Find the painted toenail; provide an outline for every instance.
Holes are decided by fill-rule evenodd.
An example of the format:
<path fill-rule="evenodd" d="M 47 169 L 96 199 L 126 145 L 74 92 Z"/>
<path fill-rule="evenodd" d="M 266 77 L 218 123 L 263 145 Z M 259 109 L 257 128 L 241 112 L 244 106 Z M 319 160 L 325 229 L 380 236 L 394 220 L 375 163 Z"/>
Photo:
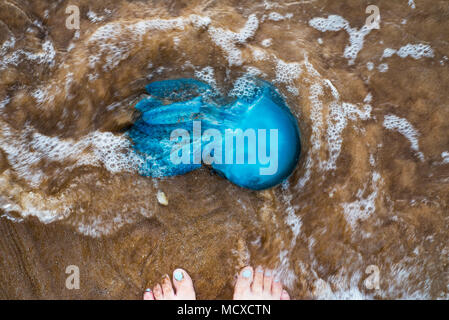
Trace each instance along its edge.
<path fill-rule="evenodd" d="M 280 279 L 277 277 L 275 277 L 274 281 L 276 282 L 280 282 Z"/>
<path fill-rule="evenodd" d="M 257 269 L 257 272 L 263 272 L 263 269 L 260 265 Z"/>
<path fill-rule="evenodd" d="M 266 270 L 265 273 L 266 276 L 269 277 L 271 276 L 271 270 Z"/>
<path fill-rule="evenodd" d="M 243 277 L 245 278 L 249 278 L 253 275 L 252 274 L 251 270 L 244 270 L 242 274 Z"/>
<path fill-rule="evenodd" d="M 144 291 L 147 292 L 152 292 L 152 290 L 148 288 Z"/>
<path fill-rule="evenodd" d="M 183 279 L 183 273 L 179 271 L 175 271 L 174 274 L 174 276 L 175 280 L 180 281 L 184 280 Z"/>

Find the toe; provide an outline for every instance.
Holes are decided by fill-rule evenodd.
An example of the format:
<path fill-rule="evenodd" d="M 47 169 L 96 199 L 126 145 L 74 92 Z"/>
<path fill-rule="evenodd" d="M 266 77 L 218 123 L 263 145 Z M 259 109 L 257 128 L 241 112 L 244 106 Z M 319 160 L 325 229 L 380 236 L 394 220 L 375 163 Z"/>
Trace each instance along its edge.
<path fill-rule="evenodd" d="M 161 286 L 159 285 L 161 284 L 157 284 L 153 289 L 153 293 L 155 300 L 163 300 L 164 298 Z"/>
<path fill-rule="evenodd" d="M 280 300 L 282 292 L 282 285 L 278 277 L 277 276 L 274 279 L 273 283 L 272 281 L 272 288 L 271 288 L 273 299 L 278 300 Z"/>
<path fill-rule="evenodd" d="M 165 275 L 162 280 L 162 289 L 164 297 L 164 299 L 166 299 L 170 300 L 174 298 L 174 292 L 173 287 L 171 281 L 168 276 L 169 275 Z"/>
<path fill-rule="evenodd" d="M 256 269 L 255 275 L 254 276 L 254 280 L 252 284 L 252 290 L 255 294 L 259 294 L 262 293 L 263 289 L 264 271 L 264 269 L 260 266 L 259 265 Z"/>
<path fill-rule="evenodd" d="M 195 293 L 193 285 L 193 282 L 191 278 L 185 270 L 181 269 L 176 269 L 173 273 L 173 283 L 176 290 L 176 298 L 182 300 L 195 300 Z"/>
<path fill-rule="evenodd" d="M 238 277 L 235 285 L 234 296 L 234 300 L 242 300 L 249 291 L 250 291 L 251 287 L 251 283 L 253 282 L 254 272 L 252 267 L 249 266 L 242 269 Z"/>
<path fill-rule="evenodd" d="M 283 290 L 281 296 L 281 300 L 290 300 L 290 297 L 287 291 L 285 290 Z"/>
<path fill-rule="evenodd" d="M 143 297 L 144 300 L 155 300 L 154 296 L 151 289 L 146 289 Z"/>
<path fill-rule="evenodd" d="M 263 285 L 263 292 L 266 294 L 271 294 L 272 283 L 273 281 L 272 275 L 272 271 L 268 269 L 266 269 L 264 274 Z"/>

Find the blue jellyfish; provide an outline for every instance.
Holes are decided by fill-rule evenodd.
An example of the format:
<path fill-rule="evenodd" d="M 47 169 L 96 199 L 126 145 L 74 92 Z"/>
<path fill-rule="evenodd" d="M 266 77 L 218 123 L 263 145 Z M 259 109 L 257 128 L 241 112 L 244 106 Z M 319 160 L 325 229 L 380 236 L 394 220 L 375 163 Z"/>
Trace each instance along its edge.
<path fill-rule="evenodd" d="M 138 172 L 144 176 L 159 177 L 181 175 L 199 168 L 203 165 L 209 165 L 220 175 L 239 186 L 255 190 L 267 189 L 280 183 L 292 173 L 298 161 L 301 149 L 299 128 L 296 120 L 275 87 L 268 82 L 255 78 L 242 78 L 238 85 L 226 95 L 220 94 L 208 84 L 192 79 L 179 79 L 154 82 L 145 87 L 149 96 L 138 102 L 135 108 L 140 112 L 140 116 L 129 130 L 128 135 L 132 142 L 133 150 L 142 160 Z"/>

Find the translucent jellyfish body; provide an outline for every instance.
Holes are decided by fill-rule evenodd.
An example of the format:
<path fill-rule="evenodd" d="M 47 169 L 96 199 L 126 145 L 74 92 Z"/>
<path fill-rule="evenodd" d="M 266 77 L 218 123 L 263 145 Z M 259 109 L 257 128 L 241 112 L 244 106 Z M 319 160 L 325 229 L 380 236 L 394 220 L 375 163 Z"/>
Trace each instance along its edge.
<path fill-rule="evenodd" d="M 299 158 L 301 149 L 299 128 L 295 118 L 274 86 L 259 79 L 247 79 L 243 81 L 226 96 L 218 94 L 208 84 L 192 79 L 180 79 L 154 82 L 145 87 L 149 95 L 135 106 L 142 114 L 128 132 L 134 151 L 143 160 L 139 170 L 141 175 L 156 177 L 179 175 L 184 174 L 205 165 L 209 165 L 220 175 L 237 185 L 246 188 L 257 190 L 270 188 L 282 182 L 294 171 Z"/>

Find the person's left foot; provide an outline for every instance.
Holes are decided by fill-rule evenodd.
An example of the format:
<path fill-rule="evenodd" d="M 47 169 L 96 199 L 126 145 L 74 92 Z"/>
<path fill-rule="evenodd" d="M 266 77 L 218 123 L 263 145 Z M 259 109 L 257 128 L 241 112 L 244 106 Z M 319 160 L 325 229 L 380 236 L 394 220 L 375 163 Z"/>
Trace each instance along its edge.
<path fill-rule="evenodd" d="M 158 284 L 152 290 L 147 288 L 143 296 L 144 300 L 195 300 L 196 298 L 192 280 L 185 270 L 181 269 L 176 269 L 173 273 L 173 285 L 167 274 L 162 281 L 162 285 Z"/>

